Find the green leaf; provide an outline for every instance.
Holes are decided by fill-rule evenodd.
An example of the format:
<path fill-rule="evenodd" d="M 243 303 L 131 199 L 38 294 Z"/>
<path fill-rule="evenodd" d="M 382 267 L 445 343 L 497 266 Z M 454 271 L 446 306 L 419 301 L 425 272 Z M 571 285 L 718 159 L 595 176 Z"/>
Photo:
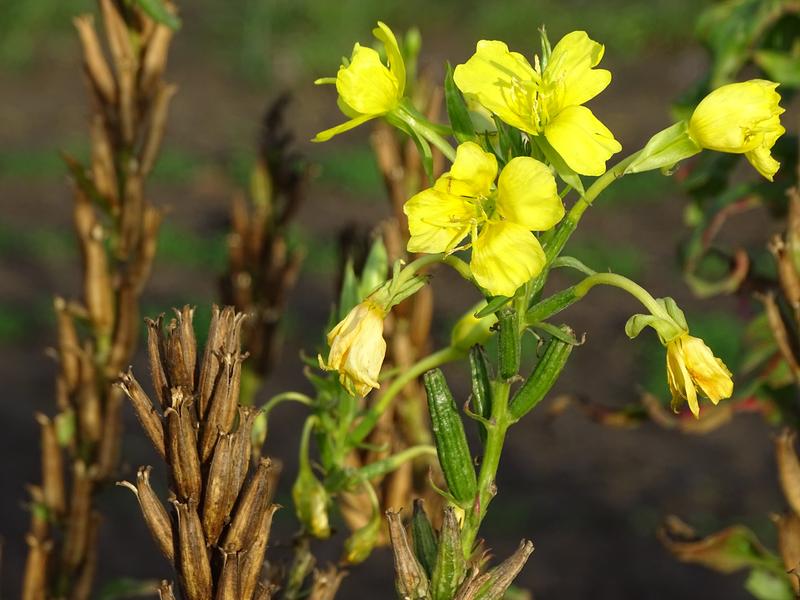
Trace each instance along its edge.
<path fill-rule="evenodd" d="M 181 22 L 179 18 L 168 9 L 165 3 L 161 0 L 134 0 L 135 3 L 149 16 L 157 22 L 167 26 L 171 29 L 177 31 L 181 26 Z"/>
<path fill-rule="evenodd" d="M 795 597 L 790 583 L 787 577 L 778 575 L 764 569 L 754 568 L 750 573 L 744 585 L 745 589 L 759 600 L 793 600 Z"/>
<path fill-rule="evenodd" d="M 496 312 L 511 300 L 511 297 L 501 296 L 495 296 L 487 300 L 486 306 L 479 311 L 475 313 L 475 317 L 479 319 L 492 314 Z"/>
<path fill-rule="evenodd" d="M 380 235 L 374 241 L 367 256 L 358 289 L 360 300 L 365 298 L 379 286 L 385 282 L 389 265 L 387 251 Z"/>
<path fill-rule="evenodd" d="M 796 88 L 800 87 L 800 56 L 793 56 L 787 53 L 768 50 L 756 51 L 754 58 L 755 62 L 766 72 L 770 79 L 778 82 L 783 86 Z"/>
<path fill-rule="evenodd" d="M 555 338 L 569 345 L 573 346 L 580 345 L 580 343 L 573 333 L 571 329 L 565 326 L 559 327 L 547 322 L 536 322 L 529 326 L 543 331 Z"/>
<path fill-rule="evenodd" d="M 475 140 L 476 136 L 466 103 L 461 93 L 455 84 L 453 78 L 453 73 L 451 65 L 447 62 L 447 70 L 445 80 L 445 94 L 446 108 L 454 136 L 459 143 Z"/>
<path fill-rule="evenodd" d="M 344 269 L 342 285 L 339 298 L 338 317 L 340 322 L 361 300 L 358 288 L 358 281 L 354 271 L 352 258 L 348 258 L 347 262 Z"/>

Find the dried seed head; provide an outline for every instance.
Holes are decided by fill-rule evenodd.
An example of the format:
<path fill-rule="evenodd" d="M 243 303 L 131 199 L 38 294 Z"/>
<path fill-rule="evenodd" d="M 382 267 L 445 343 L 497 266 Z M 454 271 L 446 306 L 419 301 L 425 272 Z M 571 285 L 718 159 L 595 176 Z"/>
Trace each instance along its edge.
<path fill-rule="evenodd" d="M 84 558 L 89 538 L 91 522 L 91 498 L 94 485 L 94 469 L 87 468 L 83 462 L 79 460 L 74 463 L 74 470 L 72 484 L 72 491 L 63 550 L 63 562 L 71 569 L 75 569 Z"/>
<path fill-rule="evenodd" d="M 47 416 L 38 412 L 35 417 L 41 428 L 42 476 L 43 482 L 42 486 L 44 502 L 48 509 L 56 515 L 63 515 L 66 507 L 66 493 L 65 489 L 62 454 L 53 423 Z"/>
<path fill-rule="evenodd" d="M 240 498 L 230 526 L 225 538 L 225 548 L 229 550 L 246 551 L 253 543 L 255 536 L 259 533 L 257 529 L 269 507 L 271 475 L 271 462 L 268 458 L 264 458 L 259 461 L 256 471 L 246 486 Z"/>
<path fill-rule="evenodd" d="M 534 548 L 532 543 L 526 540 L 522 540 L 516 552 L 510 557 L 489 572 L 487 582 L 482 588 L 480 597 L 489 600 L 500 600 L 504 597 L 507 590 L 524 566 L 528 559 Z"/>
<path fill-rule="evenodd" d="M 785 497 L 795 514 L 800 515 L 800 464 L 794 445 L 795 433 L 786 427 L 775 439 L 775 452 L 780 483 Z"/>
<path fill-rule="evenodd" d="M 204 462 L 208 459 L 216 441 L 218 431 L 230 432 L 235 418 L 238 405 L 241 374 L 241 364 L 245 357 L 237 353 L 224 353 L 221 358 L 222 366 L 205 418 L 204 426 L 201 436 L 201 457 Z"/>
<path fill-rule="evenodd" d="M 166 127 L 168 110 L 172 99 L 177 92 L 177 86 L 173 85 L 159 84 L 153 104 L 145 141 L 141 155 L 140 166 L 140 171 L 143 177 L 147 176 L 153 168 L 161 146 Z"/>
<path fill-rule="evenodd" d="M 166 409 L 170 404 L 170 385 L 166 373 L 166 369 L 164 365 L 165 343 L 162 326 L 163 318 L 162 314 L 155 320 L 147 318 L 145 320 L 148 330 L 148 344 L 147 344 L 151 378 L 162 409 Z"/>
<path fill-rule="evenodd" d="M 201 524 L 196 508 L 196 503 L 192 500 L 186 503 L 172 500 L 177 512 L 178 527 L 177 568 L 181 581 L 181 589 L 187 600 L 209 600 L 212 596 L 212 575 Z"/>
<path fill-rule="evenodd" d="M 271 531 L 271 527 L 274 514 L 280 507 L 272 503 L 262 516 L 261 522 L 255 525 L 255 538 L 240 563 L 240 591 L 243 598 L 251 598 L 257 590 Z"/>
<path fill-rule="evenodd" d="M 174 561 L 174 549 L 172 525 L 166 510 L 151 486 L 149 478 L 152 467 L 146 466 L 138 469 L 136 486 L 126 481 L 117 482 L 117 485 L 130 489 L 137 497 L 145 522 L 160 550 L 170 561 Z"/>
<path fill-rule="evenodd" d="M 134 411 L 146 434 L 162 458 L 166 457 L 164 426 L 161 418 L 152 402 L 134 376 L 130 367 L 127 372 L 121 375 L 118 385 L 131 401 Z"/>
<path fill-rule="evenodd" d="M 202 489 L 202 475 L 197 446 L 197 439 L 195 423 L 189 408 L 190 397 L 185 397 L 181 388 L 172 388 L 172 407 L 164 411 L 167 422 L 167 460 L 170 465 L 178 496 L 183 500 L 192 499 L 199 500 Z"/>
<path fill-rule="evenodd" d="M 387 511 L 386 515 L 389 523 L 389 533 L 393 551 L 395 572 L 395 586 L 398 594 L 401 598 L 418 599 L 427 597 L 429 590 L 429 581 L 422 567 L 411 550 L 399 513 Z"/>
<path fill-rule="evenodd" d="M 207 542 L 210 546 L 216 544 L 226 520 L 229 516 L 238 495 L 240 487 L 233 485 L 238 475 L 233 465 L 234 434 L 220 434 L 220 438 L 216 444 L 206 480 L 205 491 L 202 514 L 202 520 Z"/>
<path fill-rule="evenodd" d="M 74 18 L 73 23 L 77 30 L 82 45 L 84 65 L 90 81 L 99 97 L 107 104 L 113 104 L 115 100 L 116 90 L 114 78 L 103 54 L 100 43 L 94 25 L 94 20 L 92 15 L 87 14 Z"/>
<path fill-rule="evenodd" d="M 342 580 L 347 572 L 338 570 L 336 567 L 331 565 L 324 570 L 319 570 L 315 571 L 311 590 L 307 600 L 333 600 L 340 586 Z"/>

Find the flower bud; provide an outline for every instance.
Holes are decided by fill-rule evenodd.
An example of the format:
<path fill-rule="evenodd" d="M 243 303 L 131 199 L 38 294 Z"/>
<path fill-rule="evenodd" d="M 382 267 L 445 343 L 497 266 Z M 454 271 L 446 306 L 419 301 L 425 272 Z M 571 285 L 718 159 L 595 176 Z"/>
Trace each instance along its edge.
<path fill-rule="evenodd" d="M 330 531 L 327 508 L 329 498 L 324 486 L 314 475 L 310 468 L 301 468 L 292 490 L 292 496 L 298 518 L 311 535 L 321 539 L 329 537 Z"/>
<path fill-rule="evenodd" d="M 733 390 L 733 383 L 730 372 L 722 361 L 714 355 L 703 340 L 685 333 L 667 343 L 667 367 L 668 383 L 672 396 L 672 406 L 674 411 L 685 399 L 695 417 L 699 417 L 698 391 L 716 405 L 720 400 L 731 397 Z"/>
<path fill-rule="evenodd" d="M 771 181 L 780 164 L 770 155 L 770 150 L 785 130 L 780 123 L 779 115 L 785 111 L 778 105 L 781 98 L 776 91 L 777 83 L 765 80 L 755 79 L 749 81 L 725 85 L 713 91 L 698 104 L 689 122 L 689 135 L 703 148 L 730 153 L 743 153 L 751 164 L 766 178 Z"/>
<path fill-rule="evenodd" d="M 486 306 L 486 301 L 481 301 L 464 314 L 454 326 L 451 333 L 451 340 L 450 345 L 465 352 L 473 346 L 485 343 L 492 335 L 491 329 L 497 322 L 497 317 L 495 313 L 490 314 L 481 318 L 476 318 L 475 314 Z"/>

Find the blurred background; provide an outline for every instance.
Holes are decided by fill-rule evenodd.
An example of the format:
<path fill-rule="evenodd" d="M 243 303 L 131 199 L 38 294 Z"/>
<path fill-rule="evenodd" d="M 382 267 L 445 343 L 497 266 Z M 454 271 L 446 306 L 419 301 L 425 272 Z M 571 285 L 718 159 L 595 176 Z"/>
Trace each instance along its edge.
<path fill-rule="evenodd" d="M 421 64 L 440 76 L 446 59 L 454 65 L 470 57 L 478 38 L 501 39 L 530 56 L 538 44 L 537 28 L 545 23 L 553 43 L 569 30 L 582 29 L 607 46 L 603 66 L 613 71 L 613 83 L 590 107 L 629 151 L 639 148 L 650 135 L 670 123 L 669 104 L 705 71 L 705 54 L 692 38 L 694 20 L 709 0 L 630 1 L 542 0 L 503 2 L 388 0 L 380 3 L 318 0 L 196 0 L 180 4 L 183 26 L 175 39 L 166 79 L 178 85 L 161 157 L 146 190 L 152 203 L 169 208 L 151 282 L 143 297 L 143 314 L 153 316 L 185 303 L 197 306 L 197 327 L 204 330 L 225 264 L 230 197 L 245 186 L 254 157 L 260 117 L 267 105 L 285 90 L 294 96 L 288 114 L 300 150 L 315 165 L 312 185 L 292 236 L 308 252 L 303 271 L 290 300 L 282 358 L 261 396 L 288 389 L 308 391 L 299 357 L 301 349 L 316 352 L 334 299 L 339 231 L 353 223 L 369 228 L 390 214 L 365 127 L 318 146 L 307 141 L 318 131 L 341 121 L 331 88 L 314 87 L 314 78 L 333 74 L 356 40 L 370 44 L 370 30 L 379 18 L 399 32 L 417 24 L 423 36 Z M 498 557 L 510 554 L 524 534 L 537 548 L 518 581 L 541 598 L 647 599 L 748 598 L 739 576 L 730 577 L 675 562 L 654 536 L 664 515 L 676 513 L 705 533 L 738 521 L 748 524 L 764 541 L 775 542 L 768 512 L 782 509 L 767 429 L 760 417 L 743 417 L 707 436 L 685 436 L 649 425 L 630 430 L 599 426 L 574 407 L 554 418 L 544 406 L 511 432 L 500 471 L 499 492 L 483 530 Z M 55 366 L 44 350 L 55 342 L 52 295 L 77 296 L 79 260 L 72 232 L 70 189 L 59 149 L 85 158 L 87 102 L 72 16 L 96 9 L 91 0 L 0 0 L 0 274 L 0 423 L 0 534 L 3 538 L 1 596 L 18 596 L 24 555 L 26 484 L 38 477 L 39 432 L 32 412 L 52 410 Z M 569 251 L 597 270 L 610 269 L 636 279 L 658 296 L 671 294 L 686 310 L 691 325 L 733 369 L 739 358 L 738 329 L 743 309 L 734 299 L 694 300 L 681 278 L 676 255 L 685 203 L 671 179 L 650 173 L 621 181 L 589 212 Z M 614 290 L 598 289 L 563 317 L 587 341 L 576 352 L 558 389 L 613 408 L 636 402 L 643 389 L 666 396 L 663 351 L 650 334 L 630 343 L 622 328 L 637 305 Z M 105 513 L 99 585 L 122 577 L 169 578 L 128 492 L 112 487 L 101 495 Z M 384 548 L 345 579 L 340 598 L 392 597 L 390 553 Z M 436 280 L 436 334 L 445 341 L 450 323 L 477 298 L 444 271 Z M 286 461 L 286 473 L 293 474 L 302 409 L 276 411 L 265 451 Z M 124 446 L 126 477 L 140 464 L 158 463 L 129 411 Z M 278 555 L 289 545 L 293 518 L 286 509 L 273 539 Z M 751 216 L 735 232 L 762 239 L 769 220 Z M 466 398 L 466 366 L 450 368 L 455 390 Z M 291 476 L 283 481 L 276 501 L 287 505 Z M 141 352 L 133 366 L 138 373 L 146 370 Z"/>

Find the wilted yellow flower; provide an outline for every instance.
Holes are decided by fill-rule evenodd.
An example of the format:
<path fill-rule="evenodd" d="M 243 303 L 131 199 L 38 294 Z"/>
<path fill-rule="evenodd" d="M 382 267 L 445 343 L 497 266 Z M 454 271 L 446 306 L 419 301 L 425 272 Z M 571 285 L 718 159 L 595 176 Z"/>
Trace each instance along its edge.
<path fill-rule="evenodd" d="M 397 108 L 403 97 L 406 75 L 402 54 L 394 34 L 384 23 L 378 21 L 378 26 L 373 31 L 373 35 L 383 43 L 388 60 L 388 66 L 383 64 L 378 52 L 371 48 L 356 43 L 349 63 L 340 67 L 336 77 L 322 78 L 315 81 L 316 84 L 335 84 L 339 95 L 338 104 L 341 111 L 351 119 L 337 126 L 318 133 L 313 140 L 317 142 L 327 141 L 333 136 L 356 127 L 369 120 L 386 114 Z"/>
<path fill-rule="evenodd" d="M 689 134 L 701 147 L 722 152 L 744 154 L 758 172 L 771 181 L 780 165 L 771 155 L 770 150 L 785 130 L 780 123 L 779 115 L 785 111 L 779 104 L 781 98 L 776 89 L 779 84 L 765 80 L 755 79 L 749 81 L 725 85 L 713 91 L 698 104 L 689 122 Z"/>
<path fill-rule="evenodd" d="M 372 388 L 379 388 L 378 378 L 386 350 L 386 343 L 383 337 L 383 320 L 385 316 L 385 310 L 372 300 L 367 299 L 356 306 L 328 334 L 327 339 L 330 349 L 327 364 L 320 359 L 320 366 L 324 369 L 338 371 L 341 384 L 350 391 L 365 397 Z"/>
<path fill-rule="evenodd" d="M 454 72 L 454 81 L 463 93 L 477 97 L 480 103 L 508 124 L 533 135 L 543 135 L 574 172 L 586 175 L 601 175 L 605 170 L 605 162 L 622 148 L 610 131 L 583 104 L 600 93 L 610 83 L 611 75 L 607 70 L 593 68 L 601 61 L 605 47 L 590 39 L 584 31 L 575 31 L 564 36 L 553 49 L 543 73 L 537 59 L 533 68 L 523 55 L 510 51 L 504 42 L 482 40 L 478 42 L 476 52 L 465 64 L 458 65 Z"/>
<path fill-rule="evenodd" d="M 667 369 L 668 383 L 672 396 L 672 406 L 675 411 L 684 400 L 696 418 L 699 414 L 698 393 L 712 401 L 716 405 L 719 401 L 731 397 L 733 390 L 733 384 L 731 373 L 720 359 L 716 357 L 703 340 L 685 333 L 667 343 Z"/>
<path fill-rule="evenodd" d="M 414 195 L 403 207 L 408 218 L 411 237 L 408 243 L 408 251 L 426 253 L 453 252 L 467 235 L 471 236 L 472 257 L 470 267 L 476 282 L 494 295 L 512 296 L 518 287 L 538 274 L 547 260 L 542 248 L 532 230 L 541 231 L 551 229 L 564 216 L 564 207 L 558 195 L 554 178 L 546 165 L 530 157 L 518 157 L 509 161 L 498 177 L 496 188 L 493 184 L 498 170 L 495 156 L 471 141 L 459 145 L 451 170 L 437 179 L 434 186 Z"/>
<path fill-rule="evenodd" d="M 328 515 L 328 506 L 329 498 L 324 486 L 314 475 L 307 464 L 306 465 L 301 467 L 292 489 L 292 497 L 297 517 L 309 533 L 317 538 L 324 539 L 330 537 L 330 527 Z"/>

